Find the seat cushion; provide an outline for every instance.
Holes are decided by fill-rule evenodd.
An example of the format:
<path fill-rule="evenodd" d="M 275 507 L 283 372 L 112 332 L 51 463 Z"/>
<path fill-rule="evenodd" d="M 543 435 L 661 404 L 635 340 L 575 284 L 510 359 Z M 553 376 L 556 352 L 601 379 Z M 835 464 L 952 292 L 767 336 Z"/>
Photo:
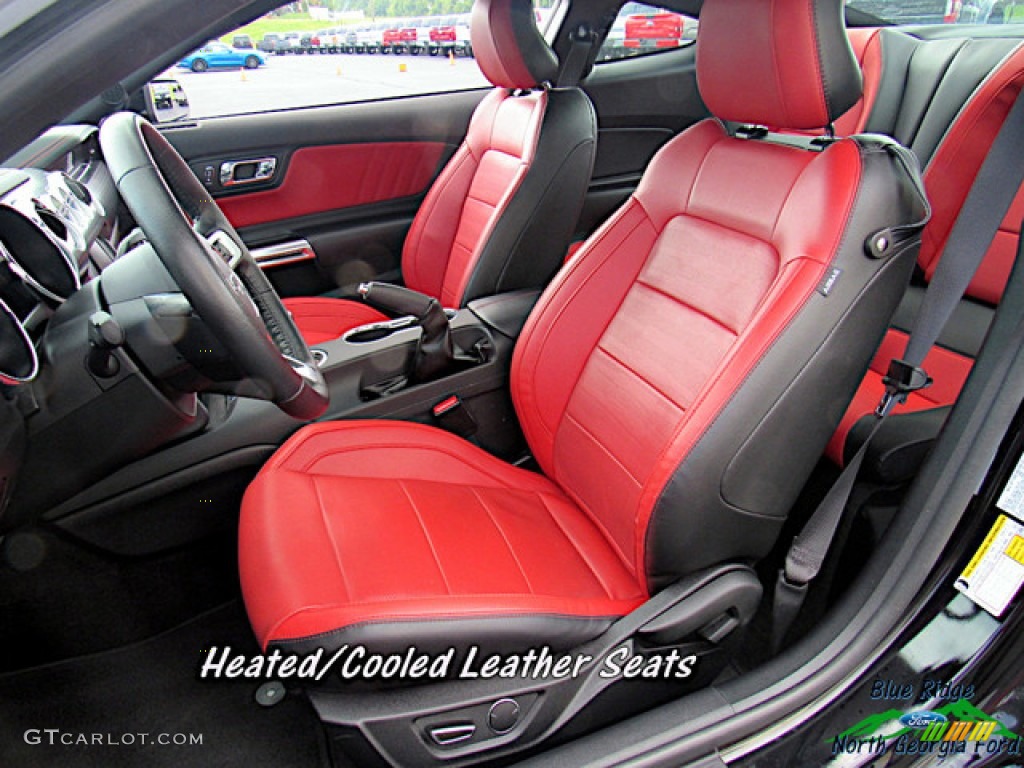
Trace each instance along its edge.
<path fill-rule="evenodd" d="M 307 344 L 312 345 L 329 341 L 338 338 L 351 329 L 370 323 L 388 321 L 387 316 L 368 306 L 355 301 L 317 297 L 285 299 L 283 303 L 292 316 L 297 328 L 299 328 Z"/>
<path fill-rule="evenodd" d="M 448 432 L 418 424 L 378 421 L 325 423 L 307 426 L 295 434 L 262 470 L 245 494 L 240 527 L 240 572 L 247 609 L 260 643 L 302 650 L 362 642 L 375 652 L 398 652 L 413 644 L 422 651 L 477 645 L 495 652 L 547 645 L 553 650 L 571 648 L 601 633 L 614 620 L 641 604 L 648 596 L 588 516 L 553 483 L 539 475 L 509 465 Z"/>

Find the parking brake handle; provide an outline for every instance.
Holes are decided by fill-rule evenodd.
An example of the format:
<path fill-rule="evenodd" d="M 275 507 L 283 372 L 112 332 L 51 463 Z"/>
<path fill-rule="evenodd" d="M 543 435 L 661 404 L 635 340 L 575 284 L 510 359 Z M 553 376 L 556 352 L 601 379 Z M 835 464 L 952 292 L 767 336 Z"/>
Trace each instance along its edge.
<path fill-rule="evenodd" d="M 435 298 L 398 286 L 377 282 L 361 283 L 357 291 L 367 304 L 391 316 L 413 316 L 422 331 L 416 354 L 412 380 L 422 382 L 436 378 L 444 373 L 456 359 L 448 319 L 440 303 Z"/>

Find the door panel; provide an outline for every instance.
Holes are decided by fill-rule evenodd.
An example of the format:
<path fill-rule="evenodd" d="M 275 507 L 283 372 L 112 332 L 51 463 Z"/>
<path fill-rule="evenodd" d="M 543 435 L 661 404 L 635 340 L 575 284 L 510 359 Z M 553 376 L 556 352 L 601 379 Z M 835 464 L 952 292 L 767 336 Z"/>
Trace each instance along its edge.
<path fill-rule="evenodd" d="M 392 142 L 325 145 L 301 147 L 290 154 L 280 183 L 273 189 L 219 198 L 222 209 L 236 229 L 423 194 L 438 171 L 443 156 L 453 150 L 453 146 L 440 142 Z"/>
<path fill-rule="evenodd" d="M 268 269 L 268 275 L 283 295 L 309 295 L 340 289 L 347 294 L 360 282 L 371 279 L 399 280 L 400 254 L 405 235 L 426 190 L 464 136 L 471 114 L 485 90 L 204 119 L 185 126 L 164 129 L 164 134 L 184 156 L 251 248 L 306 239 L 315 253 L 315 260 L 296 260 Z"/>

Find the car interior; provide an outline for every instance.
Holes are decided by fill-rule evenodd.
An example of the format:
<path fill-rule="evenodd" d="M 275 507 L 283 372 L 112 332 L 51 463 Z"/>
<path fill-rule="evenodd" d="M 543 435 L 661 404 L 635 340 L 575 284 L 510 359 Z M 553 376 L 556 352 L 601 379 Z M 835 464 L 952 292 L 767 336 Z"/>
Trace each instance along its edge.
<path fill-rule="evenodd" d="M 705 718 L 777 695 L 784 675 L 832 663 L 823 649 L 846 633 L 870 635 L 853 619 L 919 528 L 944 532 L 913 505 L 970 405 L 998 321 L 1012 311 L 1024 196 L 1019 189 L 970 284 L 922 365 L 928 386 L 894 390 L 890 361 L 899 359 L 983 164 L 1024 86 L 1024 25 L 894 24 L 837 0 L 667 0 L 657 5 L 700 21 L 695 43 L 595 64 L 622 5 L 618 0 L 565 0 L 541 30 L 530 0 L 474 0 L 471 28 L 473 56 L 493 87 L 157 124 L 127 109 L 131 94 L 202 42 L 272 10 L 273 1 L 217 0 L 193 17 L 158 26 L 151 44 L 96 66 L 119 84 L 32 108 L 36 127 L 8 131 L 0 180 L 0 535 L 0 749 L 17 765 L 53 765 L 55 752 L 25 746 L 25 730 L 204 732 L 202 748 L 144 752 L 146 765 L 415 766 L 612 764 L 630 749 L 686 736 L 688 752 L 658 752 L 665 765 L 738 741 Z M 791 626 L 780 636 L 772 596 L 790 545 L 848 463 L 859 467 L 827 558 Z M 351 675 L 205 677 L 231 654 L 339 658 L 363 648 Z M 116 2 L 78 29 L 83 38 L 117 35 Z M 109 765 L 109 753 L 74 748 L 67 764 Z M 145 0 L 131 19 L 148 25 L 170 11 Z M 32 103 L 29 86 L 7 89 L 11 105 Z M 896 392 L 898 402 L 879 427 L 879 402 Z"/>

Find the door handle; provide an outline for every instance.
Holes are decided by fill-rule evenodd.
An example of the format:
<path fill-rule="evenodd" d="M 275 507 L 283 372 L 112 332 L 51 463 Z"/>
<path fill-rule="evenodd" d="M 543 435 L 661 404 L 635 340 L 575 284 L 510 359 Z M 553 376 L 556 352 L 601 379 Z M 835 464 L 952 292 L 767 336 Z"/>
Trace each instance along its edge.
<path fill-rule="evenodd" d="M 253 159 L 221 162 L 219 176 L 221 186 L 226 188 L 241 185 L 268 181 L 272 179 L 276 171 L 277 163 L 277 157 L 265 157 Z"/>

